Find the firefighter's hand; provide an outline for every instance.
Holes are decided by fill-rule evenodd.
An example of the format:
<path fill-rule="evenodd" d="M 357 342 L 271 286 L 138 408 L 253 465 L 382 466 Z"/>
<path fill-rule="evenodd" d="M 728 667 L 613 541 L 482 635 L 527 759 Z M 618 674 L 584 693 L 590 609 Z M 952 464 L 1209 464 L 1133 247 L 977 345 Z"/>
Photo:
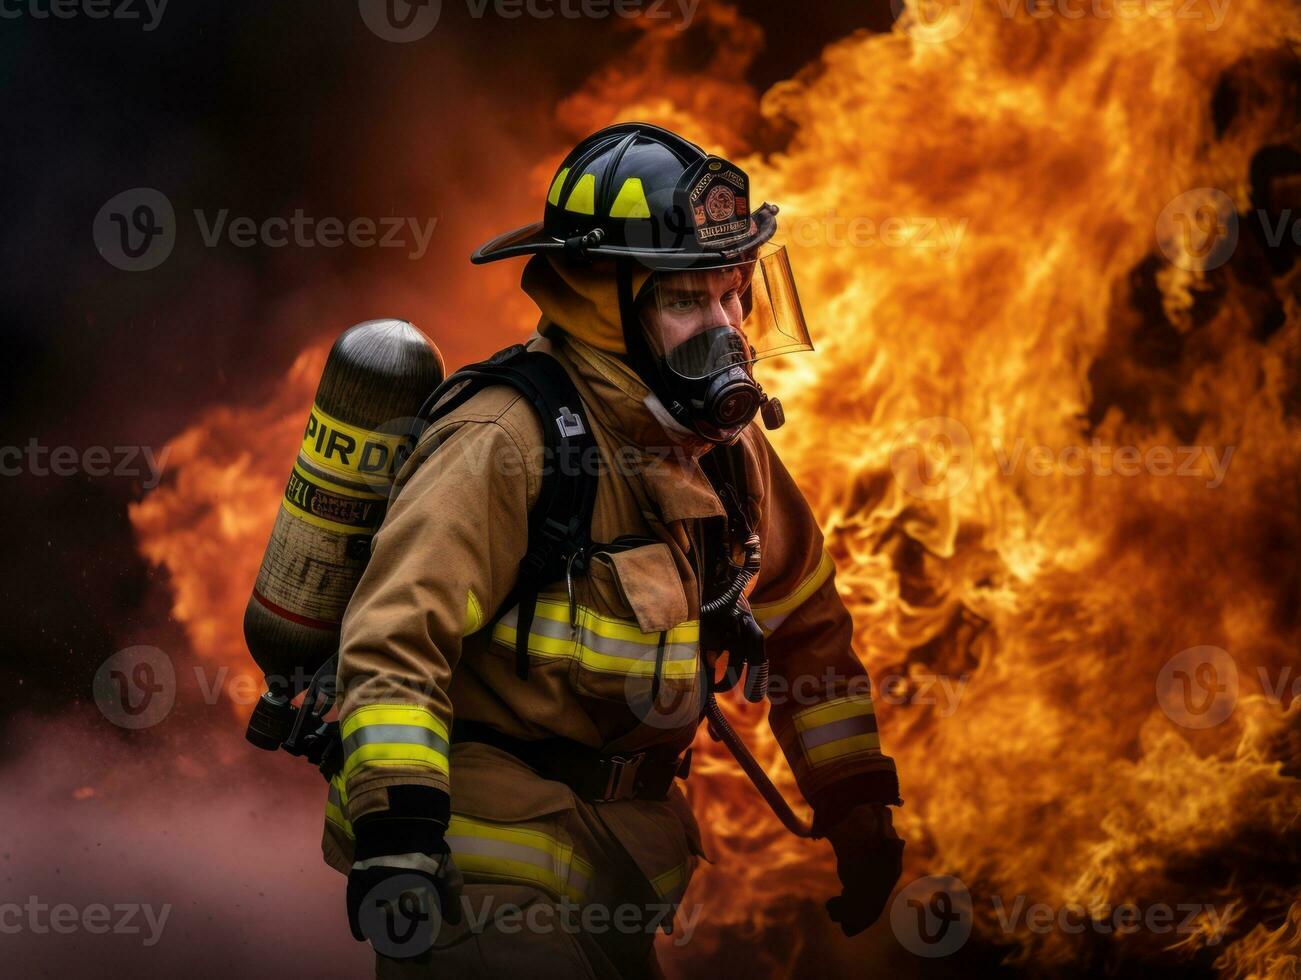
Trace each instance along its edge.
<path fill-rule="evenodd" d="M 355 940 L 370 942 L 377 952 L 394 959 L 407 959 L 424 955 L 431 947 L 444 921 L 453 925 L 461 923 L 461 892 L 463 880 L 444 841 L 439 840 L 430 853 L 419 851 L 398 854 L 376 853 L 363 846 L 366 839 L 358 826 L 358 857 L 348 876 L 347 904 L 350 927 Z"/>
<path fill-rule="evenodd" d="M 854 936 L 866 929 L 878 919 L 902 871 L 902 855 L 905 843 L 895 832 L 889 807 L 879 804 L 865 804 L 854 807 L 825 833 L 832 844 L 837 860 L 837 869 L 843 889 L 842 894 L 827 901 L 826 907 L 832 920 L 838 923 L 846 936 Z"/>

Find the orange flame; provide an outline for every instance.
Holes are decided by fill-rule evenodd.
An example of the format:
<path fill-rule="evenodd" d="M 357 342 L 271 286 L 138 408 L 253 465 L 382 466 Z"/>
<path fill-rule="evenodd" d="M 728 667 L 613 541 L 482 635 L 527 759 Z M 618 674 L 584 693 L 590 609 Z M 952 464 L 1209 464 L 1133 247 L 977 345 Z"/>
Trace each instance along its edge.
<path fill-rule="evenodd" d="M 303 421 L 325 363 L 327 348 L 321 345 L 298 355 L 270 404 L 254 407 L 219 406 L 210 410 L 169 444 L 174 476 L 152 494 L 130 508 L 131 521 L 140 540 L 140 551 L 150 562 L 169 570 L 173 616 L 183 624 L 195 654 L 233 666 L 226 687 L 240 682 L 261 681 L 261 675 L 248 656 L 243 639 L 243 613 L 272 527 L 286 478 L 285 460 L 292 460 L 301 439 Z"/>
<path fill-rule="evenodd" d="M 898 759 L 906 802 L 895 822 L 909 842 L 906 875 L 957 874 L 974 892 L 978 932 L 1019 962 L 1062 967 L 1087 954 L 1145 962 L 1197 959 L 1232 977 L 1286 976 L 1301 956 L 1301 905 L 1287 876 L 1267 873 L 1271 851 L 1296 858 L 1297 765 L 1285 769 L 1277 747 L 1301 716 L 1266 697 L 1266 678 L 1286 678 L 1298 648 L 1295 564 L 1298 430 L 1295 387 L 1301 336 L 1297 273 L 1264 288 L 1291 295 L 1281 324 L 1265 332 L 1245 248 L 1217 269 L 1190 262 L 1156 231 L 1165 205 L 1195 188 L 1219 188 L 1237 213 L 1249 210 L 1248 164 L 1263 144 L 1298 125 L 1281 66 L 1301 37 L 1297 8 L 1287 0 L 1236 0 L 1213 29 L 1209 2 L 1195 19 L 1149 5 L 1130 15 L 1068 17 L 997 0 L 962 0 L 951 8 L 908 7 L 892 35 L 851 37 L 829 47 L 818 64 L 756 98 L 743 78 L 763 39 L 728 6 L 702 8 L 689 30 L 647 26 L 628 52 L 559 108 L 559 128 L 575 138 L 620 118 L 657 122 L 734 156 L 766 198 L 778 201 L 819 354 L 772 364 L 763 380 L 783 395 L 792 423 L 773 437 L 823 523 L 877 693 L 885 749 Z M 131 510 L 146 558 L 170 570 L 176 610 L 199 654 L 246 665 L 238 624 L 324 350 L 301 356 L 272 405 L 213 409 L 174 441 L 177 477 Z M 829 853 L 786 836 L 723 751 L 702 735 L 689 793 L 718 862 L 701 870 L 689 897 L 709 909 L 708 929 L 688 955 L 709 959 L 728 929 L 758 935 L 792 923 L 836 887 Z M 1098 907 L 1208 902 L 1226 916 L 1222 940 L 1202 917 L 1191 934 L 1110 936 L 1101 955 L 1097 935 L 1003 929 L 989 899 Z M 1157 676 L 1174 654 L 1204 644 L 1229 651 L 1244 691 L 1225 723 L 1202 732 L 1179 726 L 1160 706 Z M 729 715 L 790 799 L 796 791 L 759 709 L 729 704 Z M 1210 108 L 1227 78 L 1239 94 L 1237 112 L 1219 132 Z M 760 132 L 790 134 L 783 150 L 759 154 L 747 141 Z M 1119 448 L 1131 446 L 1148 471 L 1122 476 Z M 1180 474 L 1155 462 L 1203 446 Z M 800 953 L 797 941 L 768 965 L 787 970 Z M 687 45 L 718 54 L 683 69 Z M 534 174 L 541 194 L 553 160 Z"/>

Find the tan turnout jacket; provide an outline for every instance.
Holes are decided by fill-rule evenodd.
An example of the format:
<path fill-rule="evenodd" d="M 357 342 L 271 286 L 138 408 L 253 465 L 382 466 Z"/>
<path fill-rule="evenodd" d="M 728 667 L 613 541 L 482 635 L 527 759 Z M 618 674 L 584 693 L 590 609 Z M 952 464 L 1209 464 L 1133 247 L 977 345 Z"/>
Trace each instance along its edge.
<path fill-rule="evenodd" d="M 574 576 L 572 603 L 562 579 L 540 596 L 528 640 L 530 677 L 515 676 L 515 610 L 484 628 L 512 586 L 526 546 L 528 514 L 541 486 L 541 423 L 529 402 L 507 387 L 485 389 L 427 431 L 399 475 L 369 563 L 344 618 L 339 672 L 345 765 L 330 787 L 323 849 L 327 862 L 345 874 L 352 862 L 352 820 L 387 806 L 387 786 L 421 783 L 450 793 L 453 815 L 447 839 L 466 880 L 525 884 L 582 902 L 594 870 L 573 822 L 574 796 L 565 785 L 543 779 L 504 752 L 477 744 L 447 745 L 452 717 L 487 723 L 516 738 L 562 736 L 611 753 L 667 743 L 683 749 L 692 742 L 701 712 L 704 680 L 698 642 L 701 596 L 695 566 L 702 547 L 702 521 L 724 511 L 697 461 L 674 445 L 645 403 L 649 391 L 617 356 L 575 337 L 584 316 L 607 322 L 611 309 L 575 301 L 574 285 L 532 264 L 524 282 L 543 309 L 547 338 L 536 334 L 529 344 L 553 352 L 577 383 L 604 459 L 591 539 L 607 543 L 630 534 L 655 541 L 597 557 L 586 573 Z M 759 515 L 763 568 L 746 593 L 766 636 L 771 671 L 787 694 L 771 707 L 770 723 L 805 797 L 815 803 L 864 774 L 893 772 L 893 762 L 881 754 L 867 679 L 851 647 L 852 621 L 834 585 L 834 568 L 810 508 L 756 423 L 742 434 L 750 491 Z M 676 903 L 703 853 L 698 826 L 677 784 L 666 801 L 624 801 L 597 805 L 602 819 L 659 896 Z M 659 698 L 649 701 L 659 643 L 664 642 Z M 565 334 L 554 331 L 547 313 L 566 316 Z"/>

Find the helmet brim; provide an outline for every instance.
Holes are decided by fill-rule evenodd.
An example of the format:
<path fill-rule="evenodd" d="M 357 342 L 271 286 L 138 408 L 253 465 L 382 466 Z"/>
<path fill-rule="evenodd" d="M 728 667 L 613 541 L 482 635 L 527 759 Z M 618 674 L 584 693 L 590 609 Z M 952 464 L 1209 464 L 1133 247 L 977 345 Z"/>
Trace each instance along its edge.
<path fill-rule="evenodd" d="M 712 265 L 729 263 L 768 242 L 776 233 L 778 207 L 766 203 L 753 212 L 750 236 L 724 250 L 676 249 L 651 249 L 628 246 L 572 246 L 546 232 L 541 221 L 508 232 L 483 244 L 471 256 L 471 263 L 484 264 L 508 258 L 543 253 L 558 253 L 572 250 L 576 255 L 631 260 L 654 270 L 668 270 L 694 268 L 707 268 Z"/>
<path fill-rule="evenodd" d="M 524 255 L 534 254 L 550 247 L 563 247 L 563 243 L 559 242 L 545 232 L 543 222 L 539 221 L 498 236 L 481 245 L 471 256 L 471 262 L 475 264 L 484 264 L 503 259 Z"/>

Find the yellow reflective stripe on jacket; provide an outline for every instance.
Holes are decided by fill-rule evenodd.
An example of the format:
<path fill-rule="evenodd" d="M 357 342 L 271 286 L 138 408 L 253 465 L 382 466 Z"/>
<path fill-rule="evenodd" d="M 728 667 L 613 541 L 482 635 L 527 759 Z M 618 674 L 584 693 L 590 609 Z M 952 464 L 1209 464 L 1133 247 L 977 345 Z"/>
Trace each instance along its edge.
<path fill-rule="evenodd" d="M 766 636 L 776 631 L 781 624 L 820 587 L 824 584 L 834 571 L 834 563 L 828 552 L 824 549 L 818 566 L 791 594 L 777 601 L 753 604 L 751 610 Z"/>
<path fill-rule="evenodd" d="M 810 765 L 815 766 L 861 752 L 879 753 L 879 737 L 873 703 L 868 696 L 851 696 L 831 700 L 795 713 L 792 720 L 803 753 Z"/>
<path fill-rule="evenodd" d="M 654 673 L 661 633 L 643 633 L 635 622 L 606 617 L 582 605 L 576 607 L 576 628 L 571 625 L 569 604 L 565 601 L 540 598 L 536 604 L 527 644 L 530 653 L 547 658 L 578 658 L 585 668 L 609 673 L 650 676 Z M 699 639 L 699 621 L 687 621 L 665 632 L 661 676 L 668 678 L 689 678 L 696 673 Z M 519 610 L 515 606 L 493 628 L 493 641 L 515 648 Z"/>
<path fill-rule="evenodd" d="M 462 637 L 471 635 L 479 630 L 484 624 L 484 617 L 481 605 L 472 588 L 467 590 L 466 607 L 462 631 Z"/>
<path fill-rule="evenodd" d="M 431 768 L 446 776 L 449 772 L 447 727 L 428 708 L 411 705 L 366 705 L 353 711 L 343 719 L 340 730 L 344 759 L 343 776 L 346 781 L 361 766 L 409 765 Z"/>
<path fill-rule="evenodd" d="M 325 811 L 326 819 L 337 826 L 350 838 L 355 837 L 348 811 L 346 786 L 343 780 L 342 773 L 336 773 L 330 781 Z"/>
<path fill-rule="evenodd" d="M 690 865 L 689 861 L 672 868 L 650 880 L 651 884 L 659 897 L 672 904 L 678 904 L 683 896 L 689 875 Z"/>
<path fill-rule="evenodd" d="M 593 871 L 591 864 L 573 853 L 573 847 L 542 831 L 478 820 L 454 813 L 445 836 L 456 865 L 468 879 L 485 878 L 529 884 L 542 888 L 555 898 L 566 896 L 578 902 L 584 901 Z"/>

